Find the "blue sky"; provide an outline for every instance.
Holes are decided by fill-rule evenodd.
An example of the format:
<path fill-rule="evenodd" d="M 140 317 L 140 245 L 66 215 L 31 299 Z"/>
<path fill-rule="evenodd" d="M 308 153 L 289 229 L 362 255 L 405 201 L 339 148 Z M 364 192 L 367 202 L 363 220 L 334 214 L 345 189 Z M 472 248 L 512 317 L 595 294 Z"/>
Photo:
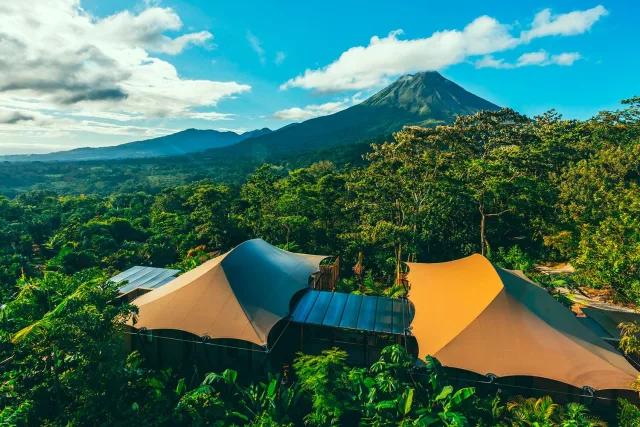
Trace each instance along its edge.
<path fill-rule="evenodd" d="M 19 57 L 12 65 L 0 64 L 5 82 L 0 82 L 0 153 L 45 152 L 82 146 L 109 145 L 168 133 L 190 127 L 241 130 L 268 127 L 277 128 L 291 122 L 337 111 L 369 96 L 404 73 L 432 69 L 490 101 L 532 115 L 554 107 L 568 117 L 585 118 L 602 109 L 617 108 L 619 100 L 640 94 L 637 25 L 640 7 L 635 1 L 521 1 L 517 2 L 345 1 L 302 2 L 298 1 L 148 1 L 56 0 L 26 5 L 15 4 L 0 10 L 0 40 L 0 57 Z"/>

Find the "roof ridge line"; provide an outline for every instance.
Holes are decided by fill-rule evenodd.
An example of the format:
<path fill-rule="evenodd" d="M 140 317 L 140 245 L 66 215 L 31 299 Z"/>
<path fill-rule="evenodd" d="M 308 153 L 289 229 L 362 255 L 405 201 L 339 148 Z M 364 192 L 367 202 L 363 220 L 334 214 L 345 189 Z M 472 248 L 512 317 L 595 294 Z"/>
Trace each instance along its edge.
<path fill-rule="evenodd" d="M 219 265 L 222 267 L 221 270 L 232 294 L 237 302 L 238 305 L 248 320 L 251 327 L 254 332 L 258 338 L 261 338 L 261 334 L 258 333 L 254 324 L 253 319 L 247 312 L 245 308 L 238 298 L 234 289 L 226 274 L 225 270 L 222 265 L 222 259 Z M 268 348 L 268 333 L 264 340 L 265 344 L 260 345 L 263 347 Z"/>

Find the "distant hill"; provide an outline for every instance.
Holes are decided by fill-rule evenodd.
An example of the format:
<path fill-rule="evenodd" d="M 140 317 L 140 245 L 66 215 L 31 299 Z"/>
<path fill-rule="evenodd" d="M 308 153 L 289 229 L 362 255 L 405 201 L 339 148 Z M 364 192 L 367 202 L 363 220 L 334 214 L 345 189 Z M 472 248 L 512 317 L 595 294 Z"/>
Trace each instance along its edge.
<path fill-rule="evenodd" d="M 205 151 L 211 149 L 225 147 L 238 143 L 246 139 L 265 135 L 271 132 L 268 127 L 239 134 L 231 131 L 224 131 L 189 129 L 161 137 L 106 147 L 87 147 L 45 154 L 0 156 L 0 161 L 76 161 L 99 160 L 131 159 L 176 156 Z"/>
<path fill-rule="evenodd" d="M 328 147 L 360 143 L 389 135 L 407 125 L 417 125 L 430 126 L 452 122 L 456 116 L 470 114 L 483 110 L 498 110 L 498 106 L 471 93 L 436 72 L 423 72 L 401 77 L 394 83 L 359 104 L 333 114 L 289 125 L 261 136 L 248 139 L 232 147 L 208 151 L 206 155 L 216 155 L 249 157 L 258 160 L 266 160 L 292 154 L 324 149 Z"/>
<path fill-rule="evenodd" d="M 260 163 L 269 162 L 289 168 L 306 166 L 316 161 L 329 160 L 339 165 L 360 163 L 371 142 L 381 142 L 406 125 L 414 124 L 428 126 L 452 122 L 456 116 L 474 113 L 481 110 L 497 110 L 498 106 L 471 93 L 435 72 L 426 72 L 405 76 L 361 103 L 334 114 L 288 125 L 275 131 L 264 129 L 248 132 L 241 135 L 231 132 L 191 129 L 154 139 L 101 148 L 87 148 L 36 156 L 0 156 L 0 194 L 14 195 L 30 189 L 43 189 L 76 193 L 109 193 L 115 191 L 132 191 L 144 188 L 151 190 L 171 185 L 205 179 L 213 179 L 220 182 L 241 183 Z M 21 165 L 17 174 L 15 164 L 1 160 L 32 160 Z"/>

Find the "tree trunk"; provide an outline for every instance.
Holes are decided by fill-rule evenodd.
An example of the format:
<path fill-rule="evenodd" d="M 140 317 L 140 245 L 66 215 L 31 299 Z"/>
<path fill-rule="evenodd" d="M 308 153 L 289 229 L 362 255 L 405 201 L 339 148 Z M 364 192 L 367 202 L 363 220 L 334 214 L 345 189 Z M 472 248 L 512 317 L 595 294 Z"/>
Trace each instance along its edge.
<path fill-rule="evenodd" d="M 401 259 L 402 255 L 401 244 L 399 244 L 396 251 L 396 284 L 400 284 L 401 282 L 401 264 L 402 260 Z"/>
<path fill-rule="evenodd" d="M 290 249 L 288 248 L 289 244 L 290 232 L 290 229 L 285 223 L 284 227 L 286 231 L 286 241 L 287 249 Z"/>
<path fill-rule="evenodd" d="M 486 216 L 484 212 L 484 208 L 482 204 L 481 204 L 479 208 L 480 213 L 481 217 L 480 222 L 480 234 L 481 254 L 486 257 L 486 239 L 485 232 Z"/>

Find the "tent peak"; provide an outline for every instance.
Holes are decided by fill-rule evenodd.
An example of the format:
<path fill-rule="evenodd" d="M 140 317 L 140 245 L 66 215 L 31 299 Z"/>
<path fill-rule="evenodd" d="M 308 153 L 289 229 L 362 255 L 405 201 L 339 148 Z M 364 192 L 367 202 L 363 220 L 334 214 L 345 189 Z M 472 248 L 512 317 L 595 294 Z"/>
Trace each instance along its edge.
<path fill-rule="evenodd" d="M 238 256 L 238 254 L 243 254 L 240 256 L 265 256 L 266 254 L 279 255 L 285 257 L 289 257 L 292 259 L 303 260 L 311 260 L 314 262 L 319 262 L 326 258 L 332 257 L 329 255 L 319 255 L 293 252 L 282 249 L 260 238 L 255 238 L 246 240 L 222 255 L 224 259 L 233 256 Z"/>
<path fill-rule="evenodd" d="M 492 266 L 494 265 L 488 258 L 481 254 L 476 252 L 466 256 L 459 258 L 451 260 L 435 262 L 405 262 L 406 265 L 411 269 L 412 266 L 426 266 L 424 265 L 433 266 L 441 265 L 443 266 L 457 264 L 467 261 L 474 261 L 479 263 L 483 262 Z"/>

